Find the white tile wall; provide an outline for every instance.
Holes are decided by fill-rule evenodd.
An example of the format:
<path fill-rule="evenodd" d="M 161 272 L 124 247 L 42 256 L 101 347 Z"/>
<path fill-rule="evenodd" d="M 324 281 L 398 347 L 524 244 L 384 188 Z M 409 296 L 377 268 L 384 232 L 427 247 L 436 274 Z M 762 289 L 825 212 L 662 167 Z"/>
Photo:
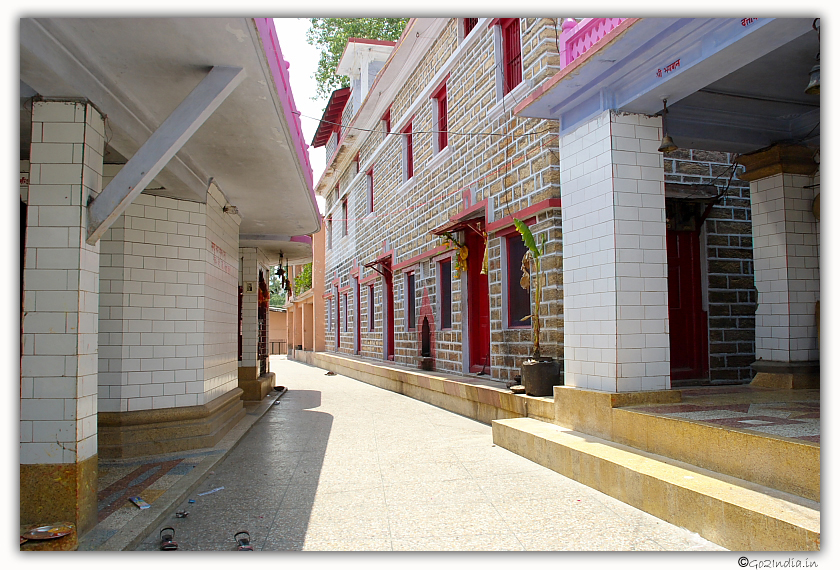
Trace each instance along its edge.
<path fill-rule="evenodd" d="M 102 411 L 117 412 L 201 405 L 235 387 L 237 350 L 236 327 L 238 259 L 238 218 L 221 212 L 225 200 L 212 185 L 205 205 L 142 193 L 101 239 L 103 250 L 100 305 L 99 406 Z"/>
<path fill-rule="evenodd" d="M 618 392 L 665 389 L 670 387 L 670 367 L 667 302 L 667 260 L 665 242 L 664 177 L 661 153 L 656 150 L 661 134 L 660 118 L 607 112 L 561 138 L 560 147 L 564 239 L 565 381 L 567 385 L 591 389 Z"/>
<path fill-rule="evenodd" d="M 104 122 L 93 106 L 74 102 L 34 102 L 32 113 L 32 143 L 28 200 L 27 249 L 24 261 L 25 299 L 21 388 L 20 428 L 21 432 L 20 464 L 71 463 L 96 455 L 97 411 L 97 343 L 100 245 L 89 246 L 85 241 L 87 222 L 85 208 L 89 196 L 97 194 L 101 186 Z"/>
<path fill-rule="evenodd" d="M 750 183 L 754 253 L 755 281 L 759 294 L 756 315 L 756 358 L 782 362 L 819 360 L 816 324 L 815 307 L 819 297 L 819 250 L 817 222 L 812 213 L 812 205 L 815 194 L 812 177 L 801 175 L 779 174 Z"/>

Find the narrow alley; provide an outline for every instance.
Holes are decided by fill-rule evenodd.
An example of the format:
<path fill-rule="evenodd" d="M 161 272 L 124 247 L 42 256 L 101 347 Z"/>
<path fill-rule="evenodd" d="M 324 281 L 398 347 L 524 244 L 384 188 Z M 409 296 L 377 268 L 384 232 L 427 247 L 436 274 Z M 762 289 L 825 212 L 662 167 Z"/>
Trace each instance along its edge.
<path fill-rule="evenodd" d="M 179 551 L 236 551 L 235 532 L 248 531 L 254 551 L 492 551 L 499 550 L 704 551 L 725 549 L 494 445 L 489 426 L 399 394 L 280 357 L 272 357 L 272 370 L 277 371 L 277 382 L 288 388 L 224 460 L 185 501 L 173 506 L 162 524 L 144 539 L 137 550 L 159 550 L 161 527 L 172 526 Z M 178 519 L 175 512 L 185 510 L 189 515 Z"/>

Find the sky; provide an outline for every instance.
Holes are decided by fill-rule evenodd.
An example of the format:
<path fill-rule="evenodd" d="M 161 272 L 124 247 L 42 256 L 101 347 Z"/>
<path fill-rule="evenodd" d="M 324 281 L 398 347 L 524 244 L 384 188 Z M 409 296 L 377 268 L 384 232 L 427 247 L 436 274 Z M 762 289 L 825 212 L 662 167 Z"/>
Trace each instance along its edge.
<path fill-rule="evenodd" d="M 309 18 L 273 18 L 283 56 L 289 63 L 289 79 L 296 106 L 301 115 L 301 125 L 305 140 L 308 144 L 312 141 L 327 100 L 313 101 L 318 87 L 314 78 L 320 56 L 320 50 L 306 42 L 306 32 L 309 27 Z M 313 184 L 317 184 L 325 167 L 325 147 L 315 148 L 309 147 L 309 157 L 313 172 Z M 322 214 L 324 210 L 324 201 L 319 195 L 317 198 Z"/>

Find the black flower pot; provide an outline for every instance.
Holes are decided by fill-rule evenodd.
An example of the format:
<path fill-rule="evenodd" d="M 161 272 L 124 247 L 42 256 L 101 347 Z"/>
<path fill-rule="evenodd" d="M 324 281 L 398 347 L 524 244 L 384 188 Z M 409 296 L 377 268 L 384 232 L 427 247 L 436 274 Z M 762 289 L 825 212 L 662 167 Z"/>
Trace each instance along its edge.
<path fill-rule="evenodd" d="M 552 358 L 542 358 L 538 361 L 528 360 L 523 363 L 521 369 L 521 380 L 527 395 L 534 396 L 553 396 L 553 387 L 556 385 L 563 385 L 563 380 L 560 374 L 560 362 L 556 361 Z"/>

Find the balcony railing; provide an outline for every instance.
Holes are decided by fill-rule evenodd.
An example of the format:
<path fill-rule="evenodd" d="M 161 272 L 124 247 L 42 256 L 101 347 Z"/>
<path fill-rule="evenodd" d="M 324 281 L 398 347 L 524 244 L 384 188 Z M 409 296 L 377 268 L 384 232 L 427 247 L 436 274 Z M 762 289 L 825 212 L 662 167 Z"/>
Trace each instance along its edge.
<path fill-rule="evenodd" d="M 588 18 L 582 20 L 575 26 L 569 29 L 564 28 L 563 35 L 569 35 L 564 43 L 565 49 L 565 63 L 567 66 L 581 56 L 600 40 L 606 36 L 628 18 Z"/>

